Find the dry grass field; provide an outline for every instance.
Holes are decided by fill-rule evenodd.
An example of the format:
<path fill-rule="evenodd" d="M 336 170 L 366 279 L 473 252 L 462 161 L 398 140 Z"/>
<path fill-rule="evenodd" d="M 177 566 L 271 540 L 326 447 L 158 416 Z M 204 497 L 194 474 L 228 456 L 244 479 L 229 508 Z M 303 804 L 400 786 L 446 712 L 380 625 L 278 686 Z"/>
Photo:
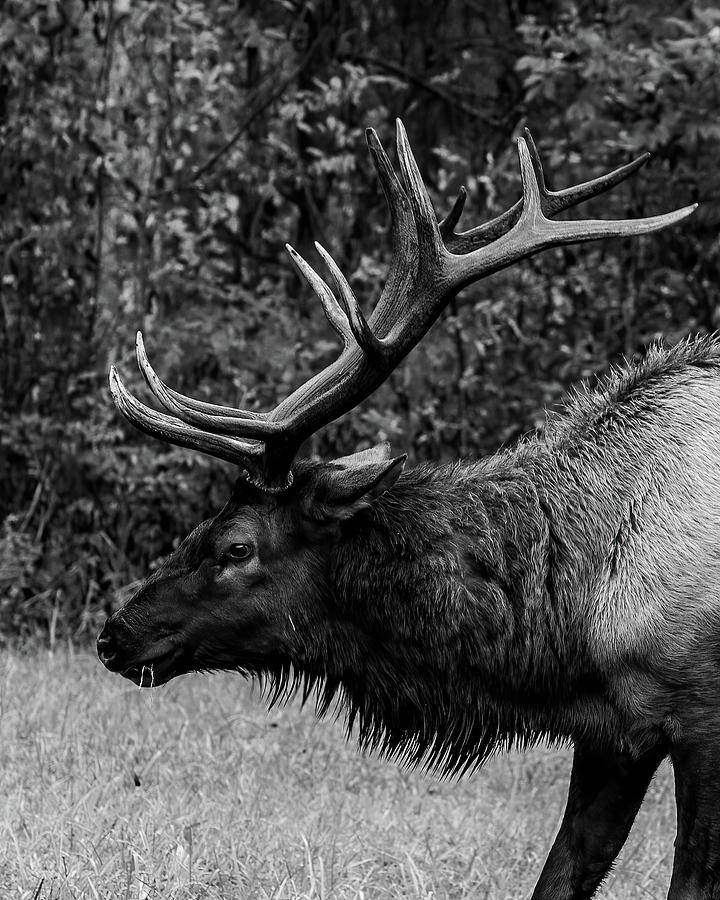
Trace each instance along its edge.
<path fill-rule="evenodd" d="M 141 691 L 106 672 L 89 653 L 6 654 L 0 665 L 0 897 L 32 900 L 83 898 L 150 900 L 269 898 L 280 900 L 511 900 L 528 897 L 560 820 L 569 768 L 569 752 L 545 749 L 499 757 L 468 780 L 444 783 L 379 759 L 363 757 L 345 740 L 339 723 L 317 721 L 297 704 L 267 714 L 258 695 L 238 675 L 186 676 L 156 691 Z M 671 771 L 663 765 L 624 852 L 601 897 L 617 900 L 664 897 L 668 887 L 674 826 Z"/>

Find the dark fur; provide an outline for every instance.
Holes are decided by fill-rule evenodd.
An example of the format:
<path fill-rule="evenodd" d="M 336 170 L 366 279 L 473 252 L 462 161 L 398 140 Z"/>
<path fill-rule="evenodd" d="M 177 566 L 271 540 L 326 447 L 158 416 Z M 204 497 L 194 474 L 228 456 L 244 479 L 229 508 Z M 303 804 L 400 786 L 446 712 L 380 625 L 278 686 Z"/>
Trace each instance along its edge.
<path fill-rule="evenodd" d="M 695 338 L 668 350 L 654 348 L 639 367 L 626 366 L 570 400 L 564 414 L 551 417 L 545 431 L 481 462 L 419 467 L 400 476 L 385 493 L 341 515 L 333 513 L 333 464 L 299 462 L 291 490 L 272 498 L 241 482 L 223 512 L 196 530 L 105 629 L 122 651 L 111 667 L 136 666 L 167 624 L 169 603 L 183 610 L 186 597 L 199 624 L 186 639 L 189 649 L 168 677 L 190 669 L 236 668 L 262 679 L 272 703 L 301 689 L 305 698 L 315 692 L 321 716 L 338 702 L 361 746 L 450 775 L 474 768 L 496 750 L 546 739 L 572 741 L 577 749 L 566 819 L 534 896 L 588 898 L 603 878 L 624 839 L 658 762 L 670 751 L 679 781 L 680 823 L 672 897 L 720 897 L 720 848 L 716 848 L 713 789 L 690 773 L 711 770 L 720 734 L 717 699 L 720 688 L 720 552 L 712 526 L 720 521 L 720 344 L 716 338 Z M 266 560 L 251 587 L 246 573 L 242 596 L 228 594 L 231 609 L 220 622 L 217 603 L 202 621 L 203 573 L 229 531 L 238 529 L 238 516 L 258 534 L 258 555 Z M 233 616 L 248 617 L 232 637 Z"/>

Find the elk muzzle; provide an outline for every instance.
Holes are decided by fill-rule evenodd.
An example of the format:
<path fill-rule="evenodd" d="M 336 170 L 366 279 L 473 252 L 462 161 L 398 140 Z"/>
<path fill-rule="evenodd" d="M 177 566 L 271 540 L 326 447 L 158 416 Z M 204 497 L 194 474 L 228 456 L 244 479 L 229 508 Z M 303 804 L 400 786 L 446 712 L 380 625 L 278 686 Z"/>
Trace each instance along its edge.
<path fill-rule="evenodd" d="M 171 636 L 162 637 L 156 641 L 147 641 L 142 639 L 133 628 L 116 613 L 107 620 L 97 639 L 97 653 L 104 666 L 111 671 L 120 674 L 142 687 L 156 686 L 165 683 L 172 678 L 189 670 L 189 660 L 192 654 Z"/>
<path fill-rule="evenodd" d="M 107 619 L 97 639 L 97 651 L 102 664 L 112 671 L 121 671 L 124 667 L 122 663 L 124 655 L 123 651 L 128 642 L 128 635 L 124 636 L 122 632 L 128 629 L 113 616 Z"/>

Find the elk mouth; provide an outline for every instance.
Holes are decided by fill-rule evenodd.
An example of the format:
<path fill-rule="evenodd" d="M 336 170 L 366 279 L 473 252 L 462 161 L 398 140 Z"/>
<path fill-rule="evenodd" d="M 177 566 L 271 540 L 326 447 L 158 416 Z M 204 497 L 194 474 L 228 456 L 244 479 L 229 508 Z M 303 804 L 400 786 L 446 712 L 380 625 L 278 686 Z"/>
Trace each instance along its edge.
<path fill-rule="evenodd" d="M 166 683 L 176 676 L 187 673 L 190 668 L 188 664 L 191 654 L 184 647 L 175 647 L 165 652 L 150 656 L 143 662 L 137 662 L 121 671 L 120 674 L 140 687 L 145 688 L 155 687 Z"/>

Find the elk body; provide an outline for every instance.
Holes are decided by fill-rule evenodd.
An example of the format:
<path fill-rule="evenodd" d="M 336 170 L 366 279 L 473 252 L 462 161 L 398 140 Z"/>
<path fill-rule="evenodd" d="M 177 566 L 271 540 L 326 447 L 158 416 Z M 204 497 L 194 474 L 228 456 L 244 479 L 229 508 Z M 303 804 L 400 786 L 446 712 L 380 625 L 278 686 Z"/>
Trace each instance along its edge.
<path fill-rule="evenodd" d="M 392 214 L 393 263 L 374 315 L 367 322 L 345 278 L 322 248 L 339 296 L 292 250 L 344 344 L 341 358 L 266 415 L 221 407 L 184 397 L 160 382 L 138 337 L 138 360 L 149 386 L 170 415 L 148 408 L 128 393 L 113 368 L 110 385 L 116 403 L 133 424 L 154 436 L 238 463 L 241 472 L 232 496 L 218 515 L 198 526 L 123 608 L 109 618 L 97 642 L 103 664 L 145 687 L 192 670 L 235 669 L 263 679 L 273 700 L 298 690 L 315 698 L 319 715 L 338 703 L 362 746 L 449 775 L 473 769 L 497 749 L 549 739 L 573 741 L 574 759 L 565 818 L 533 895 L 536 900 L 575 900 L 592 896 L 624 842 L 656 767 L 669 754 L 675 770 L 678 818 L 671 900 L 720 897 L 719 745 L 720 637 L 720 340 L 696 337 L 669 349 L 653 348 L 641 364 L 616 371 L 596 388 L 578 393 L 544 431 L 484 460 L 404 470 L 404 461 L 383 445 L 329 462 L 294 460 L 302 440 L 368 396 L 420 339 L 452 296 L 472 281 L 550 245 L 654 230 L 682 219 L 692 208 L 649 219 L 617 222 L 552 222 L 554 214 L 616 183 L 640 166 L 642 159 L 597 180 L 556 193 L 545 188 L 537 152 L 528 135 L 519 145 L 524 198 L 497 220 L 462 234 L 454 233 L 465 195 L 438 225 L 401 127 L 398 136 L 402 183 L 372 131 L 368 141 Z"/>

